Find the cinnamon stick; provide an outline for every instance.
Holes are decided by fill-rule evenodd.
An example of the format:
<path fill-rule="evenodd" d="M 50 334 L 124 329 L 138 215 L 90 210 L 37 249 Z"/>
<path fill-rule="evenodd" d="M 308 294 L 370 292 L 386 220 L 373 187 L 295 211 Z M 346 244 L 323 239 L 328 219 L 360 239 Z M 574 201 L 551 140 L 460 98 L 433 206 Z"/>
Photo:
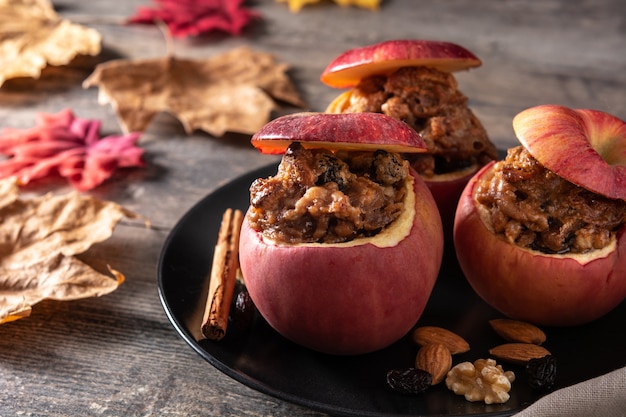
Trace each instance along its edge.
<path fill-rule="evenodd" d="M 214 252 L 209 282 L 209 289 L 201 329 L 202 333 L 207 339 L 219 341 L 226 335 L 229 313 L 234 291 L 239 263 L 238 254 L 239 236 L 243 219 L 243 212 L 227 208 L 223 215 Z"/>

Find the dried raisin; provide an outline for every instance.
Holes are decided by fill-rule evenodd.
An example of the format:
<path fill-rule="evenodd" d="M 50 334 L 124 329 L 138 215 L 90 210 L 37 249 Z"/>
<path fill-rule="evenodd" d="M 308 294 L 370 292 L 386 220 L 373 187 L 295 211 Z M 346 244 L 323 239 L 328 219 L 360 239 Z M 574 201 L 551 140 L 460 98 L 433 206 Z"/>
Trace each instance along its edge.
<path fill-rule="evenodd" d="M 395 391 L 405 394 L 418 394 L 423 392 L 431 386 L 432 378 L 431 374 L 429 372 L 415 368 L 406 368 L 404 369 L 387 371 L 387 385 Z"/>
<path fill-rule="evenodd" d="M 256 308 L 247 290 L 243 287 L 238 289 L 232 302 L 229 319 L 239 330 L 247 330 L 250 326 L 253 320 Z"/>
<path fill-rule="evenodd" d="M 551 389 L 554 385 L 556 380 L 557 366 L 556 358 L 552 355 L 547 355 L 541 358 L 531 359 L 526 366 L 526 372 L 530 386 L 534 389 L 545 391 Z"/>

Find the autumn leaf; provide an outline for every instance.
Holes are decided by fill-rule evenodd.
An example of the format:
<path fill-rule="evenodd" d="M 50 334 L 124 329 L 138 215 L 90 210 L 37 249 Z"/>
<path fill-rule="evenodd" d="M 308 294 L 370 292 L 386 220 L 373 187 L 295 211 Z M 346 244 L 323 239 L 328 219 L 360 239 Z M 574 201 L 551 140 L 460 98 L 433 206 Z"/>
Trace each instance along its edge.
<path fill-rule="evenodd" d="M 332 0 L 341 6 L 354 6 L 367 9 L 374 10 L 378 10 L 380 4 L 380 0 Z"/>
<path fill-rule="evenodd" d="M 96 86 L 100 87 L 99 99 L 102 104 L 112 103 L 124 131 L 144 131 L 155 115 L 160 112 L 167 112 L 178 118 L 188 134 L 199 128 L 215 136 L 221 136 L 226 132 L 252 134 L 270 120 L 271 112 L 279 107 L 275 100 L 301 107 L 305 106 L 287 75 L 288 65 L 276 62 L 271 54 L 256 52 L 244 46 L 210 58 L 201 60 L 181 59 L 170 57 L 142 60 L 117 60 L 99 64 L 91 75 L 83 82 L 84 87 Z"/>
<path fill-rule="evenodd" d="M 97 199 L 74 192 L 59 196 L 49 194 L 28 199 L 20 199 L 18 186 L 15 178 L 0 180 L 0 324 L 29 316 L 33 305 L 45 299 L 58 300 L 72 300 L 103 295 L 114 291 L 125 279 L 123 274 L 110 268 L 111 277 L 98 272 L 74 256 L 86 251 L 95 243 L 108 239 L 119 221 L 124 218 L 137 218 L 136 214 L 115 203 Z"/>
<path fill-rule="evenodd" d="M 336 3 L 341 6 L 347 7 L 348 6 L 354 6 L 368 9 L 373 10 L 378 10 L 380 4 L 380 0 L 332 0 Z M 282 3 L 287 3 L 290 11 L 296 13 L 300 11 L 305 5 L 309 4 L 320 3 L 321 0 L 276 0 L 277 2 Z"/>
<path fill-rule="evenodd" d="M 239 35 L 244 27 L 261 15 L 241 6 L 244 0 L 153 0 L 158 7 L 154 8 L 142 7 L 138 8 L 136 14 L 129 18 L 129 23 L 152 24 L 163 22 L 168 28 L 171 35 L 177 37 L 197 36 L 204 33 L 219 31 L 235 35 Z"/>
<path fill-rule="evenodd" d="M 56 14 L 48 0 L 0 0 L 0 86 L 8 79 L 20 77 L 26 77 L 39 78 L 42 70 L 48 65 L 59 66 L 69 64 L 77 55 L 98 55 L 101 50 L 101 36 L 96 30 L 84 27 L 62 18 Z"/>
<path fill-rule="evenodd" d="M 36 126 L 29 129 L 4 128 L 0 133 L 0 153 L 10 158 L 0 161 L 0 178 L 16 176 L 22 185 L 53 175 L 59 175 L 67 179 L 72 186 L 81 192 L 95 188 L 111 176 L 117 168 L 143 166 L 142 149 L 135 146 L 140 134 L 135 132 L 123 135 L 112 135 L 100 139 L 100 120 L 78 119 L 71 110 L 66 109 L 54 114 L 41 113 L 37 115 Z"/>

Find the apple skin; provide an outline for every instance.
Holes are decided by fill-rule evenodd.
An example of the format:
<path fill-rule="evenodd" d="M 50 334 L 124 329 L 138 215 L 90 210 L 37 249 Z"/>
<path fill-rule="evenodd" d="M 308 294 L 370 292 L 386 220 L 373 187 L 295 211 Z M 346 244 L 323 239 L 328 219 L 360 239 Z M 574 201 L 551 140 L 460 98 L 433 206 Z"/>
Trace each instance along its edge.
<path fill-rule="evenodd" d="M 477 294 L 492 307 L 509 317 L 545 326 L 573 326 L 590 322 L 608 313 L 626 298 L 626 238 L 625 227 L 618 232 L 615 248 L 594 258 L 563 255 L 549 255 L 520 248 L 495 235 L 484 223 L 480 216 L 473 196 L 476 184 L 495 164 L 491 163 L 481 169 L 469 182 L 463 192 L 457 208 L 454 227 L 454 241 L 458 261 L 468 281 Z"/>
<path fill-rule="evenodd" d="M 438 175 L 431 178 L 422 177 L 431 192 L 436 203 L 439 211 L 443 226 L 444 238 L 446 242 L 452 242 L 455 214 L 459 199 L 465 187 L 469 181 L 476 173 L 480 168 L 477 164 L 465 170 L 446 174 Z"/>
<path fill-rule="evenodd" d="M 479 58 L 465 48 L 453 43 L 441 41 L 400 39 L 401 40 L 391 40 L 356 48 L 344 52 L 329 63 L 320 76 L 320 80 L 327 85 L 336 88 L 350 88 L 356 86 L 362 79 L 373 75 L 390 73 L 402 67 L 413 66 L 426 66 L 449 72 L 454 72 L 480 66 L 482 64 Z"/>
<path fill-rule="evenodd" d="M 296 139 L 306 148 L 315 148 L 372 151 L 381 149 L 389 152 L 406 153 L 425 153 L 427 149 L 424 139 L 407 124 L 395 118 L 379 113 L 352 113 L 338 114 L 307 112 L 302 112 L 279 117 L 269 122 L 253 135 L 251 141 L 252 145 L 264 154 L 284 154 L 289 145 Z"/>
<path fill-rule="evenodd" d="M 352 355 L 372 352 L 388 346 L 403 337 L 416 323 L 424 310 L 437 278 L 443 254 L 442 228 L 435 203 L 427 187 L 412 169 L 415 197 L 415 215 L 408 234 L 393 246 L 379 247 L 369 243 L 356 243 L 352 246 L 304 245 L 279 245 L 265 242 L 260 233 L 252 229 L 246 219 L 243 224 L 240 240 L 240 265 L 248 291 L 258 310 L 271 327 L 286 338 L 310 349 L 334 355 Z"/>
<path fill-rule="evenodd" d="M 614 199 L 626 200 L 626 122 L 605 112 L 587 109 L 571 109 L 563 106 L 547 104 L 530 108 L 517 114 L 513 120 L 514 131 L 521 144 L 545 167 L 563 178 L 592 192 Z"/>

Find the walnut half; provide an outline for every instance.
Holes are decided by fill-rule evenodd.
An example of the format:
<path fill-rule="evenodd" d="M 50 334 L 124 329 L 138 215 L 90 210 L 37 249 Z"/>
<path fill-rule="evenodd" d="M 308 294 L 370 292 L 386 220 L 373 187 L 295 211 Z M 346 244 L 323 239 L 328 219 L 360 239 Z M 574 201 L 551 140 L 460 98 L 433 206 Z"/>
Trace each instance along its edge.
<path fill-rule="evenodd" d="M 446 386 L 456 394 L 465 396 L 466 400 L 471 401 L 483 401 L 487 404 L 505 403 L 510 397 L 509 392 L 511 388 L 511 384 L 515 379 L 515 374 L 511 371 L 504 371 L 501 365 L 497 365 L 495 359 L 478 359 L 474 363 L 468 362 L 463 362 L 456 365 L 448 372 L 446 379 Z"/>

